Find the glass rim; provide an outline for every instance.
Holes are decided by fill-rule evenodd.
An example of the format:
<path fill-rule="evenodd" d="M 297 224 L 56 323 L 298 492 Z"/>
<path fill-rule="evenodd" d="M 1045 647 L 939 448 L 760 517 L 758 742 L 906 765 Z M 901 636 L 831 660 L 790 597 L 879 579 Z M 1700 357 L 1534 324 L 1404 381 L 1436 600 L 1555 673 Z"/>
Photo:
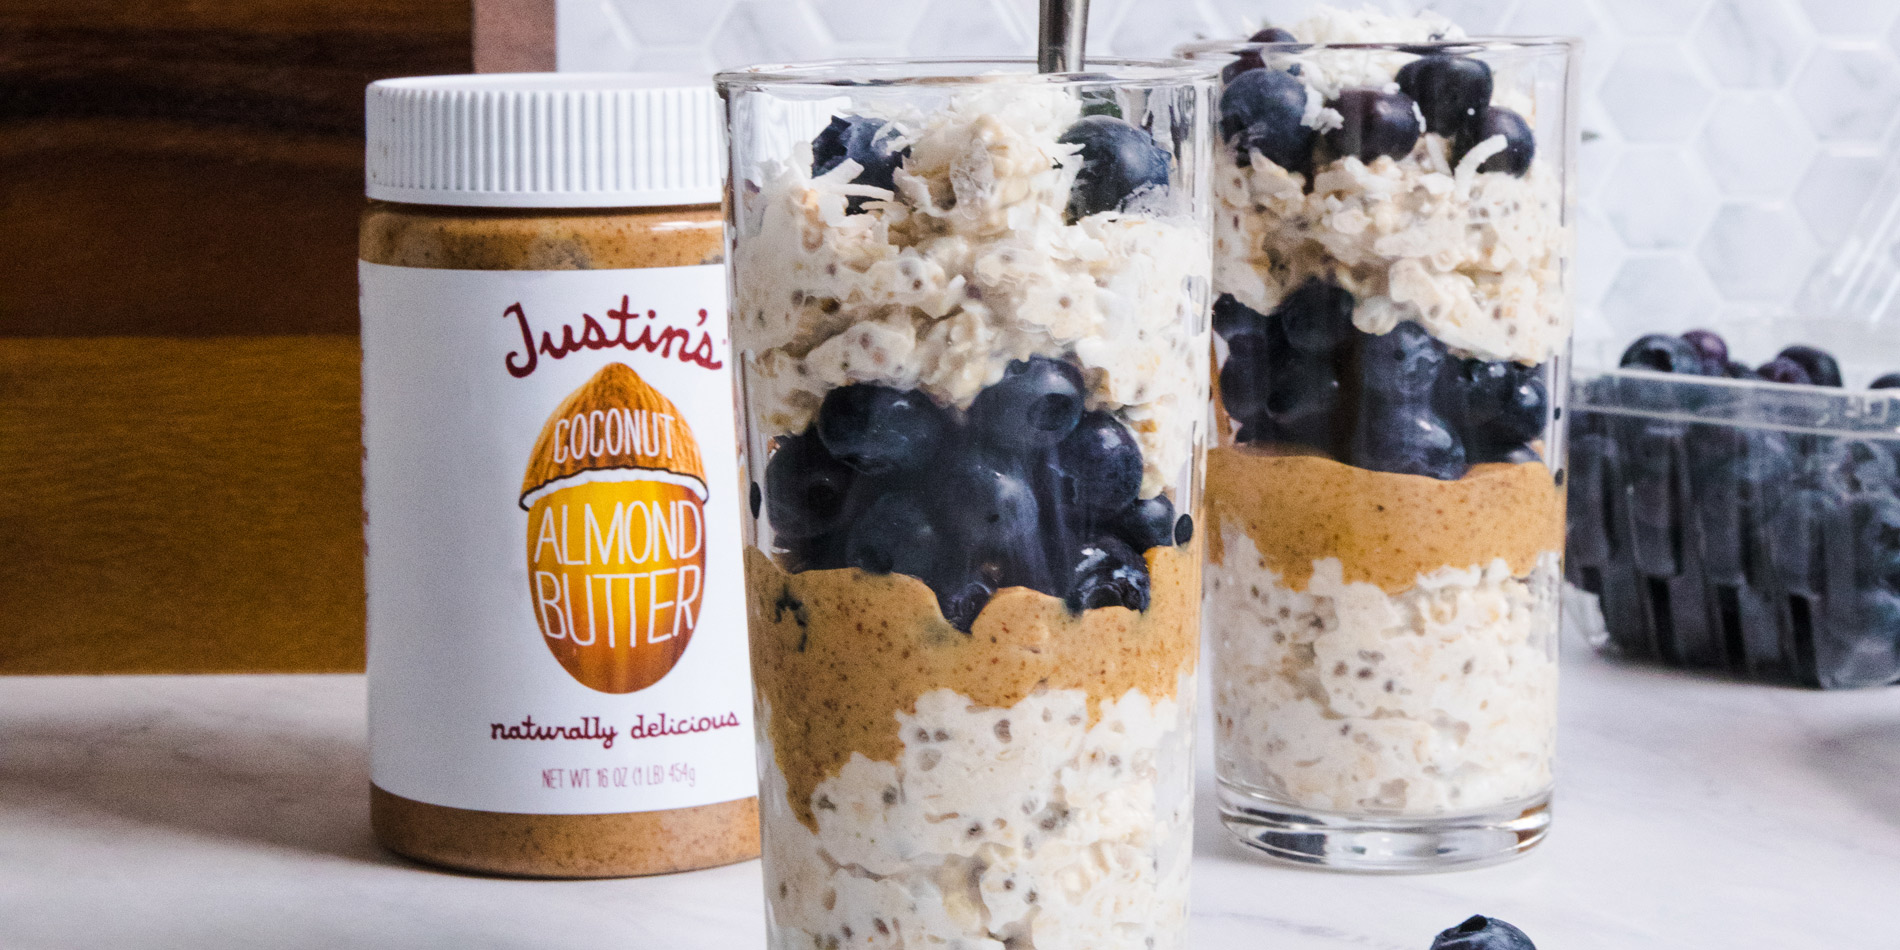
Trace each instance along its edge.
<path fill-rule="evenodd" d="M 1190 61 L 1212 54 L 1236 54 L 1250 52 L 1294 53 L 1324 50 L 1404 52 L 1422 55 L 1438 52 L 1506 50 L 1553 51 L 1576 52 L 1584 46 L 1583 37 L 1563 35 L 1485 35 L 1462 38 L 1426 41 L 1325 43 L 1200 40 L 1177 45 L 1172 51 L 1176 57 Z"/>
<path fill-rule="evenodd" d="M 905 57 L 837 59 L 749 66 L 717 72 L 712 79 L 721 93 L 733 87 L 761 86 L 784 87 L 918 87 L 968 85 L 1008 82 L 1047 87 L 1097 86 L 1129 83 L 1210 81 L 1216 74 L 1210 66 L 1177 56 L 1157 59 L 1127 58 L 1092 58 L 1085 61 L 1083 70 L 1054 73 L 1039 73 L 1035 57 Z M 878 76 L 876 70 L 925 69 L 936 66 L 944 71 L 925 71 Z"/>

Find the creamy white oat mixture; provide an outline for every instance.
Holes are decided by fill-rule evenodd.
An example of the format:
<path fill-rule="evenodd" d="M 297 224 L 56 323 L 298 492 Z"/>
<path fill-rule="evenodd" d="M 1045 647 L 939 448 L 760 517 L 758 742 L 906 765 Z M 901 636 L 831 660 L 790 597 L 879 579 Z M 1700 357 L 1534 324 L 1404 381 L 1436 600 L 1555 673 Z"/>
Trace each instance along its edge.
<path fill-rule="evenodd" d="M 1193 679 L 1182 675 L 1177 697 L 1153 703 L 1134 689 L 1104 708 L 1090 727 L 1086 692 L 1073 690 L 1039 692 L 1006 709 L 982 707 L 945 688 L 920 696 L 915 715 L 898 713 L 905 748 L 896 764 L 857 756 L 813 792 L 818 834 L 799 822 L 787 804 L 785 784 L 776 767 L 769 767 L 761 798 L 767 896 L 780 948 L 902 947 L 1166 950 L 1184 945 L 1192 800 L 1191 730 Z"/>
<path fill-rule="evenodd" d="M 1309 190 L 1306 175 L 1281 168 L 1255 153 L 1244 168 L 1229 148 L 1216 150 L 1215 288 L 1264 314 L 1309 277 L 1320 276 L 1349 289 L 1358 301 L 1354 322 L 1364 332 L 1384 334 L 1403 320 L 1413 320 L 1460 355 L 1540 365 L 1567 342 L 1571 321 L 1562 265 L 1570 250 L 1560 178 L 1541 153 L 1523 178 L 1476 168 L 1504 146 L 1502 136 L 1480 143 L 1453 166 L 1445 138 L 1426 132 L 1411 153 L 1398 161 L 1382 156 L 1367 164 L 1353 155 L 1316 168 Z M 1343 88 L 1397 89 L 1396 73 L 1415 57 L 1407 53 L 1317 49 L 1293 56 L 1309 89 L 1306 125 L 1322 130 L 1337 127 L 1341 118 L 1322 104 Z M 1457 28 L 1435 15 L 1413 18 L 1323 10 L 1291 29 L 1301 43 L 1404 42 L 1464 36 Z M 1499 71 L 1494 99 L 1535 121 L 1529 98 L 1512 92 L 1509 75 Z"/>
<path fill-rule="evenodd" d="M 1229 567 L 1206 565 L 1204 613 L 1213 646 L 1217 749 L 1224 777 L 1300 807 L 1359 815 L 1426 816 L 1467 812 L 1524 800 L 1549 789 L 1556 723 L 1558 552 L 1546 552 L 1528 577 L 1516 577 L 1501 559 L 1486 567 L 1445 568 L 1420 576 L 1415 587 L 1392 596 L 1372 584 L 1344 582 L 1338 559 L 1316 560 L 1313 577 L 1304 592 L 1285 587 L 1276 571 L 1260 568 L 1258 551 L 1244 532 L 1230 529 L 1223 534 Z"/>
<path fill-rule="evenodd" d="M 766 172 L 749 204 L 759 229 L 734 241 L 735 266 L 747 277 L 738 288 L 733 324 L 749 398 L 768 431 L 802 432 L 828 390 L 856 382 L 921 389 L 941 404 L 962 410 L 1013 361 L 1039 355 L 1071 360 L 1084 369 L 1090 408 L 1113 410 L 1140 442 L 1146 468 L 1142 496 L 1175 487 L 1190 461 L 1192 432 L 1206 411 L 1206 345 L 1195 346 L 1208 286 L 1208 236 L 1191 222 L 1152 210 L 1170 203 L 1166 195 L 1068 224 L 1064 212 L 1079 165 L 1078 147 L 1056 141 L 1081 115 L 1079 101 L 1064 89 L 1003 82 L 956 95 L 941 110 L 886 116 L 904 130 L 910 155 L 895 175 L 896 193 L 849 183 L 862 169 L 849 159 L 814 180 L 808 152 Z M 863 214 L 846 214 L 848 197 L 870 196 Z"/>

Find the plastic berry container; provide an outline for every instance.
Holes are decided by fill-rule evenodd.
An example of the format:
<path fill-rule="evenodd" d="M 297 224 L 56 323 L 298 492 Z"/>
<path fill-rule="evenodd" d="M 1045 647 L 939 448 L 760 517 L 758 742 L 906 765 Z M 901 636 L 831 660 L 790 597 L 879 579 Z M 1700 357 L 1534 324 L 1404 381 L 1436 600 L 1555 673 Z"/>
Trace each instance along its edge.
<path fill-rule="evenodd" d="M 1758 681 L 1827 689 L 1876 686 L 1900 679 L 1900 390 L 1823 387 L 1629 369 L 1575 373 L 1571 390 L 1566 576 L 1586 617 L 1586 634 L 1601 652 Z"/>

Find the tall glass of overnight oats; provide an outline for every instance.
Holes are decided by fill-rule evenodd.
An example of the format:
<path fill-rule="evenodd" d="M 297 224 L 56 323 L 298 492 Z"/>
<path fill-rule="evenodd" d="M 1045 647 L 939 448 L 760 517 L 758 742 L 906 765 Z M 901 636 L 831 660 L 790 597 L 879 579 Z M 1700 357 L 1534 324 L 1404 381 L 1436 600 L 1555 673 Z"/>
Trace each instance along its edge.
<path fill-rule="evenodd" d="M 729 229 L 735 360 L 751 499 L 747 564 L 772 947 L 1168 948 L 1183 944 L 1191 834 L 1191 750 L 1202 556 L 1195 527 L 1209 382 L 1211 71 L 1179 64 L 1091 63 L 1089 73 L 1038 75 L 1030 62 L 846 62 L 722 73 L 730 130 Z"/>
<path fill-rule="evenodd" d="M 1215 179 L 1216 411 L 1206 480 L 1206 628 L 1212 645 L 1217 767 L 1224 823 L 1241 841 L 1289 861 L 1360 870 L 1420 870 L 1501 859 L 1535 845 L 1548 827 L 1556 711 L 1558 610 L 1564 518 L 1561 410 L 1570 327 L 1573 40 L 1468 40 L 1447 20 L 1321 10 L 1307 20 L 1239 44 L 1194 44 L 1181 52 L 1222 69 Z"/>

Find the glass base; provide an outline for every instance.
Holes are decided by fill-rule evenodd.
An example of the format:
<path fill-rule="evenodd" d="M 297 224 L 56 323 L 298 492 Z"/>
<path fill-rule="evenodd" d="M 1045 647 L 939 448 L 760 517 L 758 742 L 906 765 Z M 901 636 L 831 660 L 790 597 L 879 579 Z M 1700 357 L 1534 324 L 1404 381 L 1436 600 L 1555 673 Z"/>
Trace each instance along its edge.
<path fill-rule="evenodd" d="M 1429 817 L 1363 817 L 1301 809 L 1223 781 L 1218 788 L 1223 825 L 1238 841 L 1277 860 L 1308 866 L 1360 873 L 1414 873 L 1468 868 L 1501 862 L 1520 855 L 1542 841 L 1549 827 L 1551 792 L 1480 813 Z"/>

